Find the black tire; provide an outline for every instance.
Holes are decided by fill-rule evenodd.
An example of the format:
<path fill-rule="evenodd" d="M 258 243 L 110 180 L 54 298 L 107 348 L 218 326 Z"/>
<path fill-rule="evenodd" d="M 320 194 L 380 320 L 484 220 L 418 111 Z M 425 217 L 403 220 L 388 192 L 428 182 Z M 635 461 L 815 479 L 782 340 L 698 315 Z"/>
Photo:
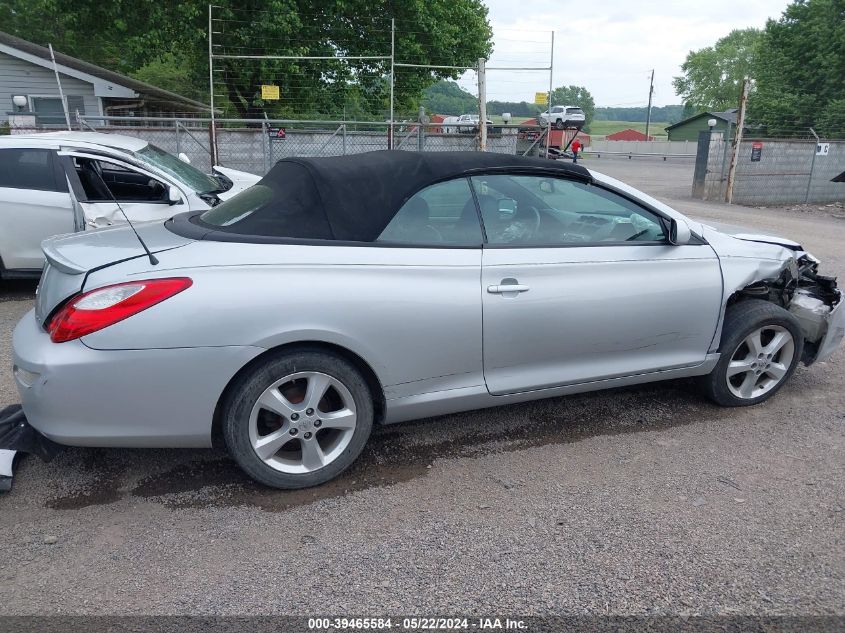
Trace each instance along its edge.
<path fill-rule="evenodd" d="M 721 354 L 721 358 L 711 373 L 700 378 L 700 383 L 706 395 L 717 404 L 731 407 L 756 405 L 772 397 L 790 378 L 802 356 L 804 340 L 800 325 L 794 316 L 786 310 L 772 303 L 761 300 L 744 300 L 727 307 L 719 350 Z M 745 398 L 740 398 L 729 389 L 727 371 L 733 356 L 740 348 L 746 338 L 756 330 L 766 326 L 779 326 L 787 330 L 792 336 L 794 348 L 793 356 L 785 374 L 774 386 L 760 396 Z"/>
<path fill-rule="evenodd" d="M 555 129 L 559 130 L 563 130 L 565 128 L 565 124 L 563 120 L 561 119 L 557 119 L 559 120 L 556 120 L 554 125 Z"/>
<path fill-rule="evenodd" d="M 373 396 L 365 380 L 355 366 L 340 356 L 325 350 L 313 348 L 302 348 L 267 358 L 252 368 L 230 388 L 222 410 L 222 425 L 224 441 L 231 456 L 248 475 L 257 481 L 271 487 L 282 489 L 300 489 L 319 485 L 333 479 L 349 467 L 360 455 L 371 433 L 374 415 Z M 338 457 L 323 467 L 311 472 L 299 474 L 285 473 L 271 467 L 258 456 L 252 446 L 249 434 L 250 417 L 253 407 L 265 390 L 275 382 L 297 372 L 317 372 L 328 375 L 337 380 L 350 392 L 355 405 L 357 419 L 351 441 Z"/>

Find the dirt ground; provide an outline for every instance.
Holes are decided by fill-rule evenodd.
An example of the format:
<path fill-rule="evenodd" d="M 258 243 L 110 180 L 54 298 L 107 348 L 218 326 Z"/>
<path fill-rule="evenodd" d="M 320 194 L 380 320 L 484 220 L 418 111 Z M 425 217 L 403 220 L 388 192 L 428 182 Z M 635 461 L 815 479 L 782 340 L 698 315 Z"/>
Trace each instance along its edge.
<path fill-rule="evenodd" d="M 840 350 L 831 361 L 802 368 L 773 400 L 753 408 L 722 409 L 704 400 L 689 380 L 540 401 L 378 429 L 357 466 L 333 483 L 303 492 L 270 491 L 247 480 L 223 453 L 210 450 L 67 450 L 48 465 L 30 457 L 20 461 L 13 491 L 0 497 L 0 614 L 526 614 L 696 614 L 845 615 L 845 354 Z M 692 162 L 601 158 L 584 161 L 587 166 L 626 180 L 697 219 L 745 225 L 796 239 L 823 261 L 823 271 L 845 277 L 845 221 L 842 209 L 763 209 L 735 207 L 689 200 Z M 10 370 L 11 329 L 32 304 L 34 283 L 0 285 L 0 407 L 18 401 Z"/>

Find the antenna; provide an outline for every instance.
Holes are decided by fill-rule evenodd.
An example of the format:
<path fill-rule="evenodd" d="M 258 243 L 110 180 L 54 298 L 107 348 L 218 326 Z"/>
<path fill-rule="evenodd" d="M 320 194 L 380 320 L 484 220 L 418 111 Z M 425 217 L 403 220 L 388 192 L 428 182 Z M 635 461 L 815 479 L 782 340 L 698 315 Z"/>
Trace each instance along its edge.
<path fill-rule="evenodd" d="M 158 265 L 159 261 L 151 252 L 137 231 L 120 204 L 97 169 L 92 169 L 102 183 L 114 203 L 115 203 L 146 253 L 149 258 L 151 265 Z"/>

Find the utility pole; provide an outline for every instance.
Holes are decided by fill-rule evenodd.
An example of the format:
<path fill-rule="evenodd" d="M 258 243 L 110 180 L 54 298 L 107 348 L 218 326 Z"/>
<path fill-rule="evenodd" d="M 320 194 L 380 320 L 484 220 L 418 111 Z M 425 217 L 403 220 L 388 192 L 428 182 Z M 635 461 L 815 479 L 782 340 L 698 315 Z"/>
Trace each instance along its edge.
<path fill-rule="evenodd" d="M 743 130 L 750 83 L 749 77 L 744 77 L 740 95 L 739 108 L 737 115 L 736 130 L 728 175 L 725 199 L 726 203 L 731 204 L 732 200 L 738 154 L 743 136 Z"/>
<path fill-rule="evenodd" d="M 654 69 L 652 69 L 651 74 L 649 93 L 647 113 L 647 118 L 645 131 L 646 141 L 650 140 L 649 139 L 649 133 L 651 113 L 652 101 L 653 89 Z"/>
<path fill-rule="evenodd" d="M 486 122 L 487 118 L 486 103 L 486 69 L 485 67 L 486 61 L 483 57 L 478 60 L 478 82 L 479 116 L 480 151 L 484 152 L 487 148 L 487 129 Z"/>

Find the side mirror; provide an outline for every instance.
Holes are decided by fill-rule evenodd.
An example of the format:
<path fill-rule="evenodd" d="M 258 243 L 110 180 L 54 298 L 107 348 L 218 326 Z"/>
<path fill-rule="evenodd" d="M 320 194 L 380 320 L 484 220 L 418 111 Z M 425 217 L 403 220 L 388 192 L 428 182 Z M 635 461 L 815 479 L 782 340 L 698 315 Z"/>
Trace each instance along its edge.
<path fill-rule="evenodd" d="M 684 245 L 688 244 L 691 238 L 691 231 L 688 224 L 682 220 L 671 219 L 670 226 L 669 242 L 673 245 Z"/>
<path fill-rule="evenodd" d="M 171 205 L 181 204 L 183 200 L 180 191 L 174 186 L 170 186 L 168 189 L 168 203 Z"/>
<path fill-rule="evenodd" d="M 190 158 L 183 152 L 178 153 L 178 158 L 183 162 L 189 164 L 191 163 Z"/>

